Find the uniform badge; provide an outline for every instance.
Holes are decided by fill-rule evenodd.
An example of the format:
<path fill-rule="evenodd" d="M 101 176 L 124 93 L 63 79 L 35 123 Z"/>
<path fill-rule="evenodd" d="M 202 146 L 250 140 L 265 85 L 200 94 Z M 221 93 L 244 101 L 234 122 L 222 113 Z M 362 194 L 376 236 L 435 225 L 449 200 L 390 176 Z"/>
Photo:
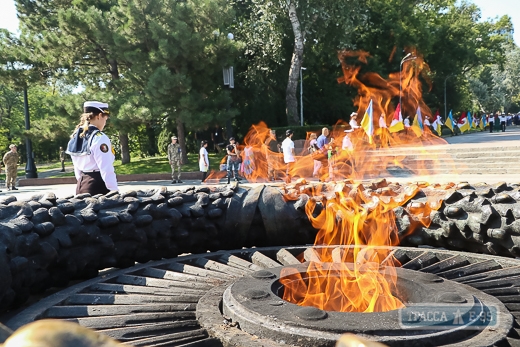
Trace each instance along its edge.
<path fill-rule="evenodd" d="M 106 144 L 102 144 L 100 145 L 100 149 L 103 153 L 107 153 L 109 150 L 108 145 Z"/>

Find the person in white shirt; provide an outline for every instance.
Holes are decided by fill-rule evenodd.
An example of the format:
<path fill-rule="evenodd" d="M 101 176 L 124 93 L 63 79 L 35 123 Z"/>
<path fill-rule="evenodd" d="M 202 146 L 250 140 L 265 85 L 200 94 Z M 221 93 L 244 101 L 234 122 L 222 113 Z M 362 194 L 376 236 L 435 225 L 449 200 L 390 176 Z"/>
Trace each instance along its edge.
<path fill-rule="evenodd" d="M 207 149 L 208 145 L 208 141 L 204 140 L 202 141 L 201 142 L 201 147 L 199 151 L 199 168 L 202 173 L 202 178 L 201 183 L 205 181 L 209 168 L 209 161 Z"/>
<path fill-rule="evenodd" d="M 357 118 L 358 113 L 353 112 L 350 116 L 350 119 L 349 124 L 354 131 L 357 129 L 361 128 L 362 127 L 358 125 Z"/>
<path fill-rule="evenodd" d="M 389 137 L 390 139 L 388 128 L 386 121 L 386 117 L 385 113 L 380 114 L 379 123 L 379 128 L 377 131 L 379 135 L 379 138 L 381 147 L 387 147 L 389 144 Z"/>
<path fill-rule="evenodd" d="M 291 174 L 294 167 L 295 160 L 294 142 L 292 141 L 293 131 L 289 129 L 286 132 L 286 139 L 282 143 L 281 147 L 283 152 L 284 161 L 286 164 L 286 183 L 291 183 Z"/>
<path fill-rule="evenodd" d="M 406 116 L 403 122 L 405 129 L 405 130 L 407 133 L 411 125 L 410 122 L 410 116 L 408 116 L 410 115 Z"/>
<path fill-rule="evenodd" d="M 109 117 L 108 104 L 96 101 L 88 101 L 84 103 L 84 112 L 68 144 L 66 153 L 71 156 L 74 167 L 75 176 L 77 180 L 76 194 L 88 193 L 92 195 L 101 194 L 106 194 L 111 191 L 118 191 L 118 186 L 113 164 L 115 157 L 115 153 L 108 136 L 102 132 Z"/>
<path fill-rule="evenodd" d="M 342 151 L 341 158 L 345 158 L 346 170 L 345 174 L 348 175 L 352 174 L 353 170 L 353 165 L 352 154 L 354 150 L 354 147 L 352 142 L 350 138 L 350 134 L 354 131 L 351 128 L 349 129 L 344 130 L 345 134 L 345 137 L 343 138 L 342 145 Z"/>
<path fill-rule="evenodd" d="M 506 125 L 507 117 L 503 112 L 499 117 L 501 128 L 502 132 L 505 132 L 506 128 Z"/>

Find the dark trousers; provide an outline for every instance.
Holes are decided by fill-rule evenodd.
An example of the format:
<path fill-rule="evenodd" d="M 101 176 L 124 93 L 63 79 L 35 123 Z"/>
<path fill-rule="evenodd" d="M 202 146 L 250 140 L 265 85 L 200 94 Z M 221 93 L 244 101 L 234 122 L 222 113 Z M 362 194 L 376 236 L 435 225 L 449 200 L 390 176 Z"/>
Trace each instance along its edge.
<path fill-rule="evenodd" d="M 88 193 L 92 195 L 102 194 L 106 194 L 110 191 L 106 186 L 101 176 L 100 172 L 93 172 L 91 173 L 82 173 L 80 180 L 77 183 L 76 194 Z"/>
<path fill-rule="evenodd" d="M 503 121 L 501 123 L 501 128 L 502 132 L 505 132 L 506 128 L 506 123 L 507 122 Z"/>
<path fill-rule="evenodd" d="M 493 131 L 494 122 L 493 121 L 489 121 L 489 125 L 490 133 L 494 132 Z"/>
<path fill-rule="evenodd" d="M 202 178 L 201 182 L 204 182 L 207 176 L 207 172 L 208 174 L 207 170 L 206 172 L 202 172 Z"/>

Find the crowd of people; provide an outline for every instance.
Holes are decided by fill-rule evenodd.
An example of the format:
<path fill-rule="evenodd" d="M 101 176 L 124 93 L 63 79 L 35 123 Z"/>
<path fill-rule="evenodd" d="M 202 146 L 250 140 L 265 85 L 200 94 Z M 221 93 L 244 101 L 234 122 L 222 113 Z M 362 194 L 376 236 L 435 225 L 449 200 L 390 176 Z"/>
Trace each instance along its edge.
<path fill-rule="evenodd" d="M 59 148 L 59 156 L 62 169 L 64 173 L 66 153 L 71 156 L 77 181 L 76 193 L 104 194 L 118 189 L 114 166 L 115 152 L 107 135 L 102 132 L 110 115 L 108 104 L 96 101 L 86 101 L 83 106 L 84 110 L 67 146 L 66 150 Z M 215 152 L 225 151 L 225 158 L 221 163 L 221 171 L 226 171 L 227 183 L 250 177 L 259 169 L 259 165 L 265 166 L 264 171 L 268 182 L 283 178 L 288 184 L 294 175 L 296 162 L 301 155 L 297 156 L 293 139 L 294 133 L 290 128 L 285 131 L 285 139 L 280 143 L 274 129 L 269 129 L 260 146 L 240 146 L 234 137 L 230 137 L 227 144 L 223 140 L 223 131 L 218 125 L 211 131 L 211 141 Z M 312 176 L 321 180 L 334 180 L 335 168 L 339 162 L 346 176 L 354 169 L 353 155 L 356 149 L 360 150 L 365 141 L 364 129 L 358 122 L 358 115 L 353 111 L 348 124 L 343 125 L 341 135 L 336 131 L 337 140 L 333 137 L 329 128 L 324 127 L 319 135 L 311 131 L 306 138 L 308 155 L 302 156 L 312 158 Z M 444 121 L 452 131 L 458 126 L 461 130 L 466 123 L 472 127 L 492 131 L 497 130 L 506 131 L 507 126 L 520 125 L 520 114 L 510 114 L 498 113 L 472 117 L 464 113 L 456 120 L 452 117 L 451 113 Z M 402 121 L 403 128 L 395 135 L 388 125 L 385 114 L 381 114 L 374 134 L 376 146 L 389 147 L 394 137 L 406 136 L 413 125 L 413 117 L 407 116 Z M 167 158 L 171 168 L 172 184 L 181 183 L 182 149 L 176 136 L 171 136 L 171 142 L 167 148 Z M 17 169 L 19 158 L 16 145 L 11 144 L 8 151 L 3 157 L 6 175 L 6 186 L 8 190 L 17 190 L 16 185 Z M 206 181 L 210 168 L 208 149 L 209 142 L 202 138 L 198 155 L 198 162 L 202 182 Z M 444 125 L 440 116 L 436 115 L 433 119 L 429 116 L 424 117 L 423 124 L 426 136 L 439 131 L 440 126 Z M 259 173 L 255 177 L 263 177 Z"/>

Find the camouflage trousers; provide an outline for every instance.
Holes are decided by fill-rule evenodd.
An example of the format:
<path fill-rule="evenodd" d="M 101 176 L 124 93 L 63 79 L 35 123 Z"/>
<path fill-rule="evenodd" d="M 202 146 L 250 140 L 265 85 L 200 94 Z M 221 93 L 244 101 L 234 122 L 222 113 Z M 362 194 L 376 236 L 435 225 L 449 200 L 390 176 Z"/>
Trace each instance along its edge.
<path fill-rule="evenodd" d="M 6 187 L 14 187 L 16 183 L 17 173 L 17 167 L 8 167 L 10 168 L 6 168 L 6 178 L 5 183 L 6 181 Z"/>
<path fill-rule="evenodd" d="M 181 172 L 181 164 L 180 160 L 174 160 L 171 165 L 172 173 L 172 180 L 180 180 Z M 175 174 L 175 171 L 177 171 L 177 174 Z"/>

